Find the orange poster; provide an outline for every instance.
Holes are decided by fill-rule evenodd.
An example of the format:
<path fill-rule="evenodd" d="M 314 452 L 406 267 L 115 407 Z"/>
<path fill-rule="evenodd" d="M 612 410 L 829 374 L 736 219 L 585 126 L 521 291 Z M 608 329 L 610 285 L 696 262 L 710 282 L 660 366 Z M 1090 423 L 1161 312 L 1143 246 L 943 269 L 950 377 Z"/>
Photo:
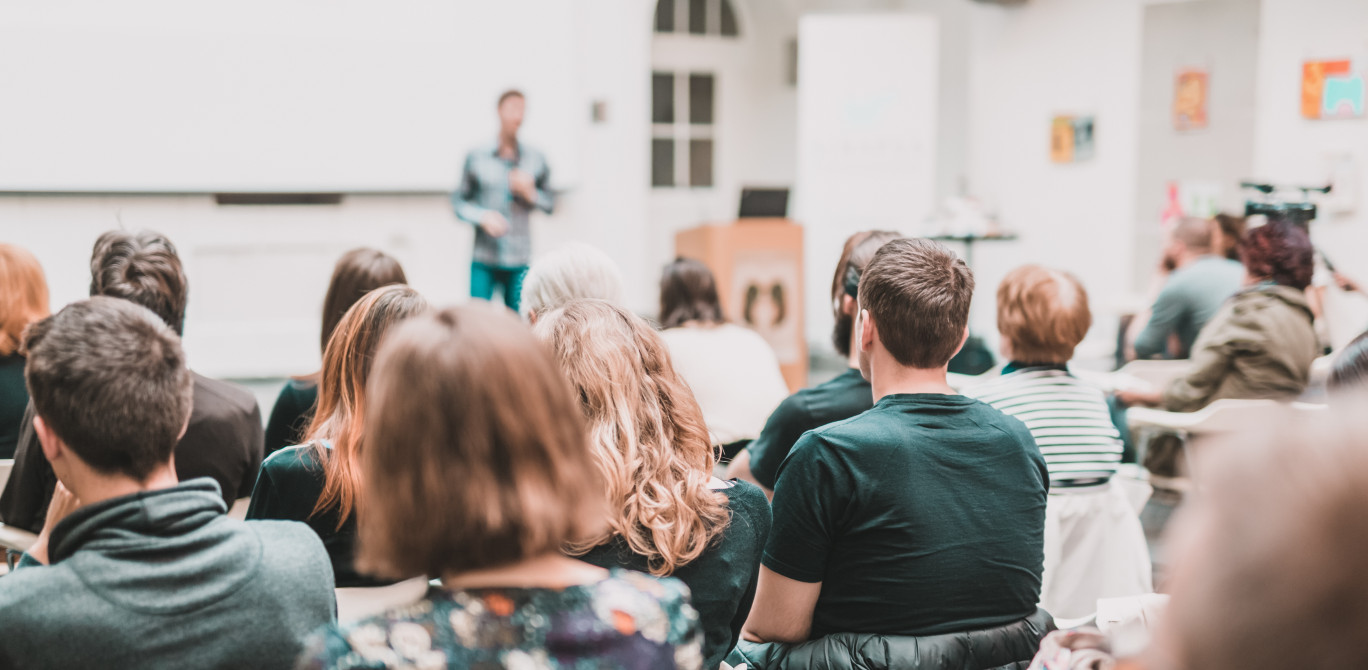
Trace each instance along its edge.
<path fill-rule="evenodd" d="M 1301 111 L 1303 117 L 1309 119 L 1319 119 L 1323 117 L 1323 113 L 1326 85 L 1326 80 L 1332 77 L 1350 76 L 1351 64 L 1348 59 L 1331 61 L 1305 61 L 1303 68 L 1303 77 Z"/>
<path fill-rule="evenodd" d="M 1180 71 L 1176 82 L 1173 115 L 1174 128 L 1181 131 L 1201 129 L 1207 127 L 1208 89 L 1208 74 L 1205 70 L 1190 69 Z"/>

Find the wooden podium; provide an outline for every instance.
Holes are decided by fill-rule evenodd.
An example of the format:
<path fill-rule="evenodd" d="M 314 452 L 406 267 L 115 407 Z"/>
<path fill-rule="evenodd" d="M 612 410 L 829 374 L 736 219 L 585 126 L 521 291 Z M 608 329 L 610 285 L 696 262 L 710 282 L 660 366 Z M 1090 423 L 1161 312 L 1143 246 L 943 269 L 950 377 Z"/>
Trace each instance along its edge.
<path fill-rule="evenodd" d="M 751 328 L 763 336 L 775 351 L 791 393 L 807 384 L 808 362 L 803 313 L 803 232 L 801 227 L 789 219 L 772 219 L 748 218 L 725 224 L 706 224 L 678 232 L 675 241 L 676 255 L 701 261 L 714 273 L 725 315 L 731 322 Z"/>

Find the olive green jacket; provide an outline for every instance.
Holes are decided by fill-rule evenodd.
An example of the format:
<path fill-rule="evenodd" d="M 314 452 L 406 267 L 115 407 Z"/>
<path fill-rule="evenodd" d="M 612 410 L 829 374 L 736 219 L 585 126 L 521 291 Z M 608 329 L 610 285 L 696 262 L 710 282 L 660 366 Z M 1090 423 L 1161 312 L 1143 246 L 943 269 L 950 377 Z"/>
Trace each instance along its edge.
<path fill-rule="evenodd" d="M 1319 345 L 1313 324 L 1313 316 L 1303 291 L 1285 286 L 1262 284 L 1242 291 L 1231 297 L 1201 331 L 1193 348 L 1190 368 L 1185 376 L 1173 381 L 1163 392 L 1163 407 L 1170 411 L 1189 412 L 1199 410 L 1216 400 L 1225 398 L 1290 400 L 1302 393 L 1308 384 L 1311 364 L 1319 353 Z"/>

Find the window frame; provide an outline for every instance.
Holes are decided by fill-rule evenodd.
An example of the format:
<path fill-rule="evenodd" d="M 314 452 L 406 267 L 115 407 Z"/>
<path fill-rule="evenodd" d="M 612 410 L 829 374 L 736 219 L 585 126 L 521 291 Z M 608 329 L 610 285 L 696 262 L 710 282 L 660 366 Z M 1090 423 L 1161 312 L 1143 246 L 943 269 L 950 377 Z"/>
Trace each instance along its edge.
<path fill-rule="evenodd" d="M 651 111 L 651 170 L 650 181 L 652 189 L 699 190 L 716 188 L 717 183 L 718 155 L 718 93 L 720 89 L 717 72 L 690 68 L 673 70 L 653 67 L 651 72 L 653 84 L 656 76 L 669 75 L 673 76 L 673 123 L 655 123 L 654 94 Z M 710 111 L 711 123 L 693 123 L 691 116 L 691 82 L 698 76 L 709 76 L 712 81 L 712 102 Z M 655 184 L 655 144 L 656 140 L 669 140 L 673 145 L 673 184 Z M 709 184 L 694 184 L 691 168 L 693 141 L 704 140 L 711 142 Z"/>

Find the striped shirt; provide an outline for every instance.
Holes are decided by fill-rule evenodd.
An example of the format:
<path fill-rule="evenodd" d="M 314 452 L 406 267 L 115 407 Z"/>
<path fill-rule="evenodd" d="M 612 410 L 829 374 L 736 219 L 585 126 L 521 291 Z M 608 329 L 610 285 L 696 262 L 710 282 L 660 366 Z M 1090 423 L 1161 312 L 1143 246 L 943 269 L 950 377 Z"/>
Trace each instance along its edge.
<path fill-rule="evenodd" d="M 1105 482 L 1115 473 L 1123 449 L 1119 432 L 1111 420 L 1104 392 L 1070 375 L 1065 369 L 1053 367 L 1029 367 L 1010 372 L 964 393 L 1024 422 L 1035 439 L 1049 471 L 1052 488 L 1092 485 Z"/>

